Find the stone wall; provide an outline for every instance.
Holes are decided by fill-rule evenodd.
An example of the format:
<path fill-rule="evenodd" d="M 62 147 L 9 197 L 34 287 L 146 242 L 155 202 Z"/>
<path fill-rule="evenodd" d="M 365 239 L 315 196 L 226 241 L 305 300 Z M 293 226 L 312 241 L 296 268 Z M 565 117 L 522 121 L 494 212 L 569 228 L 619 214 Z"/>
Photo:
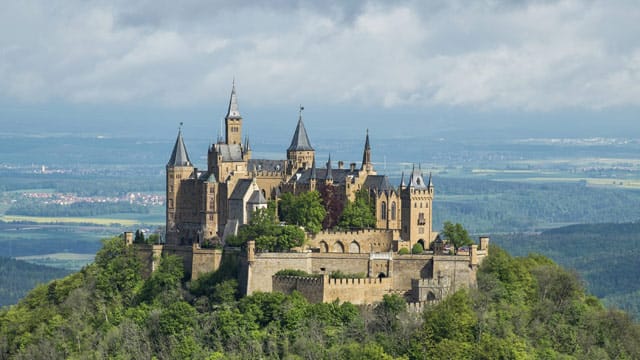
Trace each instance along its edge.
<path fill-rule="evenodd" d="M 384 295 L 389 293 L 392 280 L 385 278 L 339 279 L 331 279 L 327 275 L 320 277 L 273 276 L 273 291 L 277 291 L 289 294 L 295 290 L 299 291 L 305 298 L 311 302 L 317 303 L 322 302 L 331 302 L 337 300 L 344 302 L 348 301 L 354 304 L 370 304 L 380 301 Z"/>
<path fill-rule="evenodd" d="M 219 249 L 202 249 L 195 246 L 193 248 L 192 260 L 191 275 L 191 279 L 194 280 L 198 279 L 201 275 L 218 270 L 220 266 L 222 259 L 223 252 Z"/>
<path fill-rule="evenodd" d="M 376 229 L 365 229 L 357 231 L 322 231 L 314 235 L 308 236 L 308 243 L 307 247 L 317 249 L 321 252 L 348 253 L 357 253 L 384 252 L 392 250 L 393 244 L 393 240 L 399 238 L 399 231 Z"/>

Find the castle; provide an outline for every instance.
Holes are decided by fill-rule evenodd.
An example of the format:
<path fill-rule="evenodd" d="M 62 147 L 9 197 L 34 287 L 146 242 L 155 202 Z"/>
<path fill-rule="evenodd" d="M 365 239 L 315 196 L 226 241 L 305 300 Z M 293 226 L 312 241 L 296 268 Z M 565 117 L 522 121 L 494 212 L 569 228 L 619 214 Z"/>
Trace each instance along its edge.
<path fill-rule="evenodd" d="M 401 249 L 410 249 L 418 243 L 428 250 L 439 237 L 432 227 L 432 207 L 434 192 L 431 174 L 426 181 L 420 170 L 414 167 L 405 183 L 404 173 L 398 187 L 392 186 L 386 175 L 378 175 L 373 167 L 371 146 L 367 129 L 360 166 L 351 162 L 347 168 L 341 160 L 334 169 L 330 155 L 324 167 L 316 167 L 316 154 L 304 125 L 301 107 L 290 145 L 283 160 L 253 159 L 249 139 L 242 136 L 243 124 L 234 82 L 225 119 L 225 134 L 208 148 L 207 169 L 199 170 L 191 163 L 180 129 L 166 169 L 166 234 L 164 244 L 138 248 L 138 252 L 147 262 L 151 272 L 157 260 L 153 257 L 163 253 L 177 254 L 183 258 L 187 271 L 195 278 L 206 272 L 218 269 L 223 251 L 205 248 L 205 244 L 224 244 L 225 239 L 249 222 L 253 211 L 266 207 L 269 200 L 277 200 L 280 194 L 287 192 L 295 194 L 315 190 L 322 192 L 330 190 L 335 200 L 344 203 L 354 200 L 358 190 L 366 191 L 375 207 L 375 228 L 350 231 L 325 230 L 315 234 L 307 234 L 305 245 L 293 253 L 261 253 L 255 251 L 255 245 L 251 240 L 239 257 L 239 281 L 244 294 L 260 291 L 299 291 L 312 301 L 331 301 L 336 299 L 361 304 L 379 301 L 385 293 L 400 293 L 413 302 L 437 301 L 452 290 L 475 285 L 476 268 L 488 253 L 488 238 L 481 238 L 479 245 L 472 245 L 468 251 L 451 255 L 435 250 L 413 255 L 399 255 Z M 307 278 L 276 276 L 277 271 L 284 269 L 296 269 L 319 275 Z M 338 270 L 344 273 L 365 274 L 365 279 L 330 279 L 329 274 Z"/>

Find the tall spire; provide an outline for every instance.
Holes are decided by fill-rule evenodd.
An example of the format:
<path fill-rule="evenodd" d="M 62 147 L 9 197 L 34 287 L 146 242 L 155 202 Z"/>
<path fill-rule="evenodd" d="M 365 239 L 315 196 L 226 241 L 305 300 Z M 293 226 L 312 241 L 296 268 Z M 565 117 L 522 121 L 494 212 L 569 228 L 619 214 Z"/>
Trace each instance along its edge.
<path fill-rule="evenodd" d="M 325 180 L 329 180 L 333 181 L 332 171 L 331 156 L 329 153 L 329 157 L 327 163 L 327 171 Z"/>
<path fill-rule="evenodd" d="M 316 165 L 315 155 L 313 158 L 311 170 L 310 179 L 313 180 L 317 180 Z"/>
<path fill-rule="evenodd" d="M 170 167 L 181 166 L 192 166 L 188 156 L 187 150 L 182 137 L 181 130 L 183 123 L 181 122 L 177 138 L 169 161 L 166 165 Z"/>
<path fill-rule="evenodd" d="M 433 187 L 432 178 L 432 174 L 430 171 L 429 176 L 428 183 L 428 187 L 431 188 Z"/>
<path fill-rule="evenodd" d="M 402 188 L 406 186 L 404 178 L 404 172 L 403 170 L 401 174 L 401 178 L 400 187 Z"/>
<path fill-rule="evenodd" d="M 370 146 L 368 128 L 366 131 L 366 137 L 363 154 L 363 158 L 362 163 L 361 170 L 371 170 L 371 150 Z"/>
<path fill-rule="evenodd" d="M 232 89 L 230 99 L 228 110 L 226 117 L 228 119 L 236 119 L 241 118 L 238 105 L 236 92 L 235 85 L 235 79 L 234 77 L 232 85 Z"/>
<path fill-rule="evenodd" d="M 300 106 L 299 113 L 299 119 L 289 148 L 286 150 L 291 151 L 312 151 L 314 150 L 311 145 L 302 119 L 302 112 L 304 109 L 304 107 Z"/>

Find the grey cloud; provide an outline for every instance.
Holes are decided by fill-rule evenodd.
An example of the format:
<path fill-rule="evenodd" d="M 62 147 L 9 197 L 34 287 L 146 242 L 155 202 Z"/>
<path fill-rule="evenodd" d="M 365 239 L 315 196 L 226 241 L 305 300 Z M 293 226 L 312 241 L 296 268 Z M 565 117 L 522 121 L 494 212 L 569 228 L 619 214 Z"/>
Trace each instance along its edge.
<path fill-rule="evenodd" d="M 634 35 L 640 32 L 639 9 L 631 2 L 525 1 L 453 2 L 352 2 L 274 1 L 267 6 L 259 2 L 191 1 L 177 3 L 166 1 L 120 2 L 67 2 L 60 6 L 44 2 L 11 2 L 0 16 L 0 96 L 25 102 L 47 100 L 87 103 L 151 103 L 166 106 L 187 106 L 225 100 L 231 78 L 236 75 L 243 100 L 259 104 L 287 104 L 310 100 L 331 104 L 352 104 L 370 107 L 425 106 L 442 105 L 516 109 L 599 108 L 640 105 L 640 39 Z"/>

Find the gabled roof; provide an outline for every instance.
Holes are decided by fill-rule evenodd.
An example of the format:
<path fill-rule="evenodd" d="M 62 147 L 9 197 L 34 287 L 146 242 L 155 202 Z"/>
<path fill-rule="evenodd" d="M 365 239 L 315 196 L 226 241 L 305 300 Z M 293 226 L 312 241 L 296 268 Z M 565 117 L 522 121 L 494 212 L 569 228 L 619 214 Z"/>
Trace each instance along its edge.
<path fill-rule="evenodd" d="M 233 161 L 243 161 L 242 154 L 242 149 L 240 144 L 215 144 L 216 149 L 218 153 L 222 155 L 222 160 L 226 162 Z"/>
<path fill-rule="evenodd" d="M 290 146 L 287 150 L 290 151 L 312 151 L 314 150 L 311 145 L 303 122 L 302 120 L 302 116 L 300 115 Z"/>
<path fill-rule="evenodd" d="M 286 160 L 255 159 L 250 159 L 248 162 L 248 168 L 251 170 L 271 172 L 281 172 L 285 170 Z"/>
<path fill-rule="evenodd" d="M 364 183 L 364 187 L 374 190 L 381 191 L 395 191 L 395 189 L 390 183 L 386 175 L 368 175 Z"/>
<path fill-rule="evenodd" d="M 236 185 L 229 199 L 232 200 L 243 200 L 253 181 L 252 179 L 240 179 Z"/>
<path fill-rule="evenodd" d="M 251 196 L 248 201 L 248 203 L 253 204 L 267 204 L 267 201 L 261 191 L 257 190 L 255 190 Z"/>
<path fill-rule="evenodd" d="M 166 165 L 171 167 L 175 166 L 193 166 L 189 159 L 187 151 L 181 134 L 181 130 L 179 130 L 177 138 L 169 161 Z"/>
<path fill-rule="evenodd" d="M 304 184 L 309 184 L 312 174 L 315 174 L 315 177 L 318 182 L 324 181 L 328 179 L 332 179 L 334 185 L 338 185 L 345 184 L 349 180 L 347 179 L 358 177 L 359 173 L 358 169 L 352 172 L 349 168 L 345 169 L 338 169 L 334 168 L 330 171 L 332 176 L 328 177 L 328 168 L 312 168 L 307 169 L 299 170 L 289 181 L 289 183 Z"/>

